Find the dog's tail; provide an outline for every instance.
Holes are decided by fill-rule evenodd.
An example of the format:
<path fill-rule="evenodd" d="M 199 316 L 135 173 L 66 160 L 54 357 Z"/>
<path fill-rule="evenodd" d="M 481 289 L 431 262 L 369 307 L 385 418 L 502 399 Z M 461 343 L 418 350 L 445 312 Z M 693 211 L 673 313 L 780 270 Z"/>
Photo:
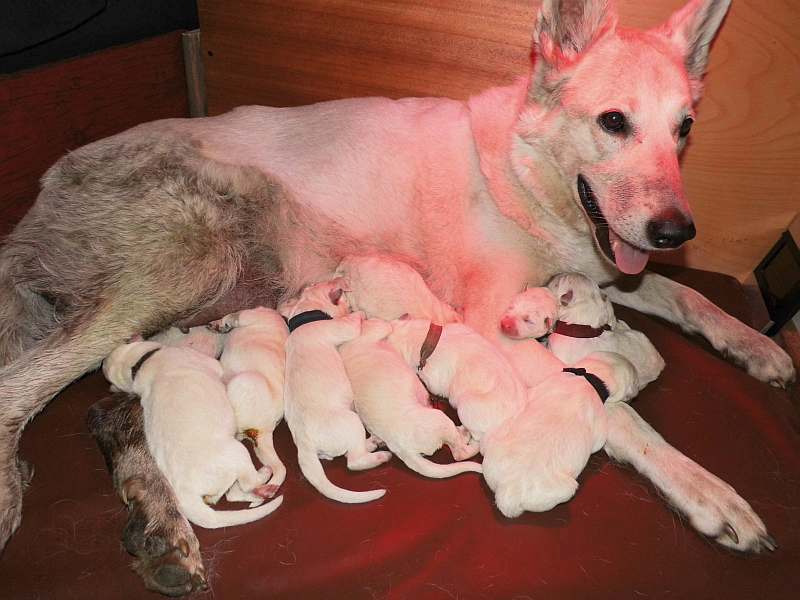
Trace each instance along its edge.
<path fill-rule="evenodd" d="M 243 510 L 218 511 L 205 504 L 200 496 L 192 496 L 191 498 L 180 503 L 180 508 L 189 521 L 199 526 L 210 529 L 239 525 L 255 521 L 269 515 L 282 504 L 283 496 L 279 496 L 271 501 L 257 507 Z"/>
<path fill-rule="evenodd" d="M 306 479 L 321 493 L 327 497 L 345 503 L 361 503 L 379 499 L 386 493 L 386 489 L 379 489 L 368 491 L 354 491 L 341 488 L 332 483 L 327 477 L 317 454 L 313 447 L 300 443 L 298 447 L 298 459 L 301 470 Z"/>
<path fill-rule="evenodd" d="M 476 462 L 468 461 L 455 462 L 447 464 L 439 464 L 431 461 L 417 453 L 394 453 L 411 469 L 427 477 L 436 478 L 448 478 L 463 473 L 470 472 L 482 473 L 482 465 Z"/>
<path fill-rule="evenodd" d="M 273 432 L 260 431 L 254 441 L 255 443 L 255 453 L 261 463 L 265 466 L 269 467 L 272 473 L 272 477 L 269 481 L 269 486 L 276 486 L 272 489 L 277 489 L 285 480 L 287 472 L 285 466 L 280 459 L 274 447 L 273 438 Z"/>

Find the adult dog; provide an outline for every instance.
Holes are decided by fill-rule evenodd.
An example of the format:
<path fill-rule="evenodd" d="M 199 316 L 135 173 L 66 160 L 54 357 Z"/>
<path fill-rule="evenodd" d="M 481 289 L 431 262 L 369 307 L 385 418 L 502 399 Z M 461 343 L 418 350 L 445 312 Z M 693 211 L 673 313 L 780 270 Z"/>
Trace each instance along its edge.
<path fill-rule="evenodd" d="M 250 107 L 209 119 L 176 119 L 143 125 L 69 153 L 45 173 L 37 202 L 8 238 L 0 256 L 0 403 L 0 547 L 21 522 L 23 476 L 31 470 L 15 457 L 22 428 L 64 386 L 94 367 L 116 346 L 134 333 L 155 331 L 216 306 L 218 316 L 265 301 L 242 293 L 279 288 L 287 295 L 332 271 L 343 256 L 375 250 L 406 256 L 441 300 L 464 308 L 465 321 L 482 332 L 495 334 L 499 315 L 526 282 L 541 286 L 555 273 L 578 269 L 599 282 L 613 283 L 621 272 L 642 272 L 649 252 L 678 247 L 695 233 L 682 188 L 677 158 L 691 127 L 710 45 L 730 0 L 692 0 L 662 26 L 644 33 L 618 29 L 614 13 L 603 0 L 544 0 L 534 31 L 535 59 L 530 77 L 506 88 L 491 89 L 465 103 L 443 99 L 352 99 L 290 109 Z M 634 290 L 608 287 L 609 296 L 616 302 L 658 315 L 700 334 L 759 378 L 780 385 L 795 377 L 790 359 L 774 343 L 730 317 L 695 292 L 646 272 Z M 763 526 L 755 527 L 731 489 L 716 500 L 707 533 L 736 539 L 735 548 L 757 550 L 765 544 Z M 671 496 L 682 511 L 705 503 L 706 478 L 691 486 L 682 467 L 649 454 L 641 468 L 661 486 L 679 486 Z M 649 434 L 646 426 L 632 418 L 613 455 L 623 459 Z"/>

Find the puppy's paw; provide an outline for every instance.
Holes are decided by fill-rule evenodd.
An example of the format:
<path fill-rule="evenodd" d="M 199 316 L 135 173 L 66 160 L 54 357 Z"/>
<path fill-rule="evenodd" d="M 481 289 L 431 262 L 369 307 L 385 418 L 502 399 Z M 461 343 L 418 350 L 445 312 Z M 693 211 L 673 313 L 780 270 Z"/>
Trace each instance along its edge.
<path fill-rule="evenodd" d="M 737 494 L 734 488 L 686 457 L 682 457 L 684 460 L 676 470 L 663 490 L 673 505 L 688 517 L 692 525 L 703 534 L 712 538 L 722 545 L 735 550 L 759 553 L 764 550 L 773 551 L 777 546 L 775 540 L 768 534 L 765 524 L 746 501 Z"/>
<path fill-rule="evenodd" d="M 254 493 L 263 499 L 268 499 L 273 498 L 276 494 L 280 486 L 273 484 L 269 484 L 261 486 L 254 489 Z"/>
<path fill-rule="evenodd" d="M 133 564 L 134 569 L 142 578 L 147 588 L 169 596 L 180 596 L 208 588 L 197 539 L 190 525 L 173 504 L 165 504 L 165 498 L 154 498 L 140 482 L 129 489 L 128 503 L 129 514 L 122 538 L 123 547 L 136 558 Z"/>
<path fill-rule="evenodd" d="M 229 332 L 233 329 L 232 325 L 224 318 L 222 319 L 216 320 L 209 323 L 206 326 L 209 330 L 224 334 Z"/>

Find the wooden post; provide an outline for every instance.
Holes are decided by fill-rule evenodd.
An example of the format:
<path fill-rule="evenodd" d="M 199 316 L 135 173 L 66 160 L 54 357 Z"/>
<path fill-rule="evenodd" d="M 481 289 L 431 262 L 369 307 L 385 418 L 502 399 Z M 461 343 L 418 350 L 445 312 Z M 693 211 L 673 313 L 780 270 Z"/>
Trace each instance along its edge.
<path fill-rule="evenodd" d="M 207 117 L 207 105 L 205 81 L 204 67 L 201 53 L 200 30 L 197 29 L 182 33 L 182 39 L 187 90 L 191 117 Z"/>

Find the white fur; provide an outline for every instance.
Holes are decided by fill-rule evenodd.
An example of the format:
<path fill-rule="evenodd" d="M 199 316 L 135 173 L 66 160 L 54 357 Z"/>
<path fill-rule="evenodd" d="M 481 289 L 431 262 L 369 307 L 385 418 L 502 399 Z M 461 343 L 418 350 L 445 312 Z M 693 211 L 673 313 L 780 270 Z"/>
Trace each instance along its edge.
<path fill-rule="evenodd" d="M 319 458 L 331 459 L 346 454 L 348 467 L 352 470 L 368 469 L 388 461 L 392 454 L 383 451 L 375 452 L 374 444 L 368 442 L 363 424 L 353 409 L 353 392 L 337 347 L 360 336 L 363 315 L 359 312 L 346 315 L 347 307 L 335 282 L 324 282 L 304 289 L 298 299 L 286 303 L 278 308 L 287 319 L 309 310 L 322 310 L 338 318 L 305 324 L 290 334 L 286 347 L 286 366 L 284 396 L 286 420 L 297 448 L 299 465 L 306 479 L 325 496 L 341 502 L 356 503 L 378 499 L 386 493 L 383 489 L 361 492 L 350 491 L 336 486 L 327 478 Z"/>
<path fill-rule="evenodd" d="M 510 417 L 522 410 L 525 403 L 525 388 L 504 356 L 494 345 L 464 324 L 445 324 L 439 342 L 419 375 L 431 393 L 447 398 L 449 402 L 457 411 L 461 422 L 479 443 L 486 433 Z M 420 351 L 430 326 L 430 321 L 418 319 L 392 321 L 393 330 L 387 340 L 401 354 L 408 365 L 418 366 L 420 358 Z"/>
<path fill-rule="evenodd" d="M 436 323 L 461 322 L 462 318 L 454 309 L 437 298 L 428 287 L 421 276 L 413 267 L 393 255 L 377 254 L 348 256 L 339 265 L 335 274 L 342 277 L 345 283 L 345 295 L 352 309 L 364 312 L 368 318 L 377 318 L 385 320 L 397 319 L 405 315 L 415 318 L 428 319 Z"/>
<path fill-rule="evenodd" d="M 267 470 L 256 471 L 244 446 L 235 439 L 236 427 L 233 411 L 227 399 L 219 362 L 189 348 L 163 347 L 156 342 L 134 342 L 117 348 L 103 363 L 103 371 L 107 379 L 121 390 L 139 395 L 142 403 L 145 429 L 148 446 L 157 464 L 174 489 L 182 511 L 191 522 L 206 528 L 214 528 L 243 524 L 266 516 L 281 505 L 281 496 L 262 506 L 252 508 L 263 501 L 260 488 L 268 478 Z M 250 501 L 251 509 L 232 511 L 214 511 L 205 502 L 213 504 L 224 494 L 230 501 Z M 159 350 L 144 362 L 134 379 L 130 370 L 144 354 L 153 349 Z"/>
<path fill-rule="evenodd" d="M 282 317 L 277 311 L 262 306 L 232 314 L 208 325 L 213 329 L 228 333 L 220 359 L 227 385 L 228 397 L 235 414 L 239 439 L 249 437 L 253 440 L 257 457 L 272 473 L 268 488 L 269 493 L 274 494 L 286 478 L 286 469 L 274 449 L 273 432 L 284 415 L 284 398 L 285 346 L 288 335 L 288 329 Z"/>
<path fill-rule="evenodd" d="M 420 455 L 431 455 L 445 443 L 449 446 L 456 461 L 474 456 L 479 450 L 478 444 L 470 440 L 470 434 L 463 428 L 458 428 L 443 412 L 430 407 L 428 392 L 404 359 L 385 339 L 392 331 L 392 326 L 387 321 L 369 320 L 363 323 L 361 337 L 343 345 L 340 350 L 354 393 L 355 408 L 370 433 L 381 441 L 410 468 L 425 476 L 437 478 L 449 477 L 464 472 L 481 472 L 480 464 L 473 462 L 459 462 L 445 465 L 437 464 Z"/>
<path fill-rule="evenodd" d="M 572 498 L 578 488 L 577 477 L 592 454 L 604 446 L 607 435 L 606 411 L 598 394 L 584 377 L 570 373 L 559 372 L 528 391 L 528 402 L 524 410 L 489 433 L 482 443 L 484 479 L 494 492 L 497 507 L 506 517 L 517 517 L 525 511 L 542 512 Z M 633 395 L 637 388 L 635 371 L 628 361 L 619 355 L 601 352 L 592 355 L 576 365 L 598 376 L 608 387 L 610 394 L 608 402 L 618 402 Z"/>

